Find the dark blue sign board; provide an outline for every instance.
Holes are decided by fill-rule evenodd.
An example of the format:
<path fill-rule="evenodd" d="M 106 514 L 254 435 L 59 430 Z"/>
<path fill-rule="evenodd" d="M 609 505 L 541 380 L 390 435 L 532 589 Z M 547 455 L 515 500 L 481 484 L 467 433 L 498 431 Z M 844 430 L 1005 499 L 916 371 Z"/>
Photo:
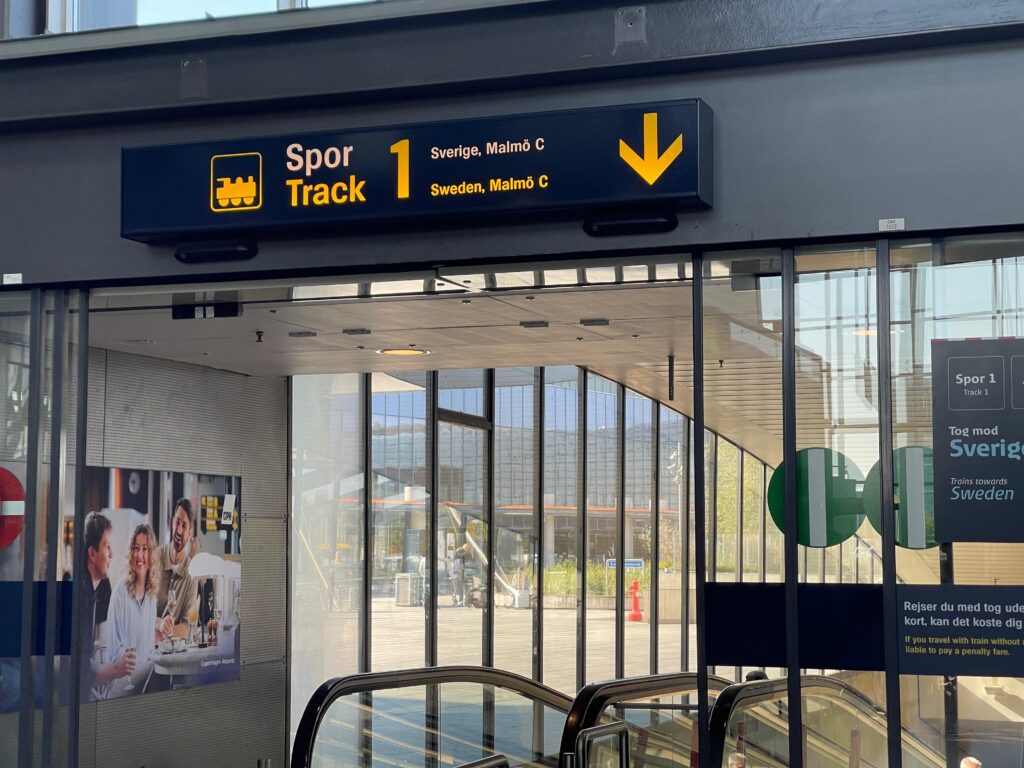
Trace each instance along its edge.
<path fill-rule="evenodd" d="M 907 585 L 896 586 L 900 620 L 899 633 L 899 670 L 901 674 L 989 676 L 1024 676 L 1024 587 L 1001 586 Z"/>
<path fill-rule="evenodd" d="M 542 113 L 465 121 L 128 149 L 123 150 L 122 236 L 145 242 L 182 238 L 334 227 L 370 222 L 431 220 L 437 217 L 524 213 L 571 209 L 600 209 L 656 203 L 680 207 L 705 208 L 712 204 L 712 112 L 700 99 L 673 102 Z"/>
<path fill-rule="evenodd" d="M 1024 516 L 1020 511 L 1024 498 L 1024 339 L 987 339 L 983 340 L 932 341 L 935 537 L 938 542 L 1024 542 Z"/>

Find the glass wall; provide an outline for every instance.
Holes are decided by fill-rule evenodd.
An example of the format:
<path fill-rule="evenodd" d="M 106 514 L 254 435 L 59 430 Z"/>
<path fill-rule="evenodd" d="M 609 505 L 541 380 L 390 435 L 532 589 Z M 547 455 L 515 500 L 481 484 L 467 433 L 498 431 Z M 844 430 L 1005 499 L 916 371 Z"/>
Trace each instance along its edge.
<path fill-rule="evenodd" d="M 421 516 L 372 536 L 374 574 L 385 551 L 411 549 L 408 543 L 384 549 L 381 542 L 419 529 L 419 550 L 437 558 L 398 563 L 388 580 L 424 567 L 416 621 L 400 623 L 409 645 L 431 647 L 430 617 L 437 617 L 436 661 L 478 663 L 492 651 L 494 663 L 571 692 L 583 681 L 695 668 L 696 461 L 705 479 L 704 525 L 709 595 L 755 594 L 792 623 L 785 606 L 785 546 L 797 554 L 789 588 L 797 587 L 800 612 L 816 600 L 875 601 L 881 612 L 883 589 L 910 596 L 913 588 L 998 588 L 1003 633 L 977 645 L 1019 642 L 1012 605 L 1024 605 L 1023 551 L 1005 528 L 966 532 L 957 542 L 938 545 L 935 410 L 950 397 L 983 397 L 986 386 L 949 395 L 950 348 L 1009 349 L 1010 353 L 961 355 L 954 360 L 1000 360 L 1009 383 L 1000 407 L 985 408 L 983 431 L 940 435 L 947 453 L 955 436 L 984 438 L 985 485 L 1013 486 L 1015 446 L 1016 346 L 1024 324 L 1024 238 L 1005 235 L 892 244 L 890 273 L 891 325 L 884 327 L 878 290 L 883 252 L 878 243 L 715 254 L 703 263 L 704 429 L 695 440 L 687 393 L 654 399 L 591 370 L 568 367 L 469 370 L 373 377 L 371 476 L 376 487 L 397 477 L 419 477 L 419 491 L 402 491 L 403 501 L 421 505 Z M 956 763 L 970 755 L 990 764 L 1011 764 L 1024 738 L 1024 723 L 1014 704 L 1024 685 L 1011 667 L 935 664 L 927 674 L 904 654 L 883 671 L 881 641 L 847 669 L 802 640 L 803 675 L 820 674 L 878 714 L 900 692 L 901 739 L 910 764 Z M 805 676 L 799 711 L 808 740 L 851 756 L 867 737 L 854 726 L 836 729 L 836 706 Z M 742 667 L 724 659 L 708 671 L 736 680 L 760 668 L 782 677 L 787 650 L 768 642 L 746 642 Z M 880 443 L 888 430 L 883 365 L 891 351 L 892 488 L 883 488 Z M 377 437 L 392 433 L 417 445 L 412 475 L 401 468 L 409 462 L 381 458 L 388 449 Z M 399 612 L 398 586 L 383 591 L 374 584 L 374 620 Z M 795 482 L 795 529 L 786 542 L 783 488 L 787 471 Z M 785 763 L 789 741 L 758 745 L 749 739 L 742 748 Z M 894 511 L 895 554 L 883 547 L 885 505 Z M 792 369 L 783 366 L 784 319 L 792 332 Z M 784 416 L 796 444 L 787 469 L 783 449 Z M 872 731 L 869 759 L 882 765 L 884 741 Z M 410 396 L 407 404 L 386 402 L 384 382 Z M 793 282 L 783 296 L 782 264 L 793 265 Z M 374 644 L 373 669 L 393 666 Z M 382 492 L 370 496 L 376 529 Z M 783 386 L 796 407 L 784 414 Z M 982 525 L 988 507 L 970 506 Z M 424 593 L 433 572 L 438 594 Z M 430 424 L 430 403 L 436 399 L 438 420 Z M 962 441 L 953 456 L 971 458 Z M 723 606 L 704 606 L 720 620 Z"/>
<path fill-rule="evenodd" d="M 1024 330 L 1024 239 L 1018 234 L 903 242 L 893 247 L 890 281 L 892 300 L 891 356 L 894 502 L 897 570 L 905 584 L 962 591 L 941 593 L 968 613 L 975 598 L 989 605 L 982 618 L 998 622 L 989 642 L 974 638 L 970 649 L 951 646 L 948 658 L 932 675 L 902 675 L 901 684 L 903 724 L 955 766 L 970 755 L 985 765 L 1019 765 L 1024 735 L 1024 709 L 1017 705 L 1024 693 L 1024 679 L 1013 676 L 1013 650 L 1020 637 L 1019 621 L 999 609 L 999 602 L 1018 603 L 1024 581 L 1024 545 L 1010 529 L 993 531 L 984 516 L 1002 505 L 977 495 L 978 500 L 964 503 L 969 491 L 1010 488 L 1020 473 L 1019 462 L 995 454 L 972 464 L 968 454 L 954 460 L 945 457 L 946 477 L 938 473 L 939 454 L 957 455 L 953 444 L 972 446 L 1020 441 L 1016 410 L 1020 408 L 1016 356 Z M 959 532 L 954 543 L 938 545 L 940 502 L 946 518 L 964 514 L 968 530 Z M 940 624 L 926 634 L 956 642 L 959 635 L 977 636 L 978 630 L 948 629 Z M 957 377 L 980 376 L 986 386 L 957 385 Z M 960 432 L 935 421 L 936 413 L 949 423 L 975 426 Z M 1016 514 L 1016 505 L 1003 513 L 1008 527 Z M 982 586 L 985 591 L 965 594 L 962 590 Z M 1003 662 L 984 664 L 986 654 Z M 956 659 L 970 652 L 985 655 Z"/>
<path fill-rule="evenodd" d="M 27 478 L 29 430 L 28 413 L 30 390 L 30 346 L 29 342 L 30 302 L 27 294 L 5 294 L 0 297 L 0 324 L 3 330 L 3 342 L 0 346 L 0 378 L 3 396 L 0 406 L 3 410 L 2 468 L 14 475 L 23 490 L 26 486 Z M 19 735 L 19 727 L 24 721 L 21 684 L 23 672 L 36 673 L 39 660 L 21 652 L 22 618 L 19 613 L 12 625 L 3 631 L 4 651 L 0 653 L 0 765 L 17 765 L 19 750 L 27 748 L 31 755 L 35 747 L 34 743 L 22 744 L 21 740 L 32 737 Z M 37 541 L 27 542 L 23 533 L 25 525 L 24 508 L 20 518 L 12 513 L 16 511 L 8 503 L 0 515 L 0 587 L 6 604 L 21 604 L 26 553 L 29 559 L 33 579 L 39 578 L 33 566 L 37 559 Z M 32 700 L 24 710 L 35 720 L 35 709 L 43 702 Z M 10 491 L 5 482 L 5 495 Z"/>
<path fill-rule="evenodd" d="M 61 768 L 70 764 L 78 745 L 71 737 L 71 724 L 79 717 L 80 705 L 72 702 L 73 636 L 75 621 L 68 607 L 77 585 L 84 588 L 85 576 L 76 571 L 75 550 L 77 519 L 74 498 L 79 431 L 76 422 L 79 398 L 78 295 L 64 290 L 4 293 L 0 298 L 0 507 L 0 671 L 0 765 L 37 764 Z M 87 664 L 93 649 L 94 623 L 80 617 L 80 664 Z M 87 733 L 81 746 L 88 751 L 91 739 Z"/>
<path fill-rule="evenodd" d="M 495 614 L 494 665 L 529 677 L 533 676 L 533 649 L 536 642 L 537 571 L 539 567 L 537 522 L 536 411 L 536 389 L 540 370 L 531 368 L 495 370 L 494 405 L 494 515 L 495 535 L 494 546 Z"/>
<path fill-rule="evenodd" d="M 694 652 L 691 422 L 679 412 L 603 377 L 569 366 L 438 372 L 436 428 L 429 423 L 434 375 L 428 372 L 296 376 L 293 393 L 293 706 L 298 707 L 324 678 L 357 671 L 367 642 L 371 671 L 427 664 L 432 646 L 439 664 L 481 664 L 491 648 L 494 664 L 571 692 L 584 680 L 691 668 Z M 741 530 L 752 540 L 744 556 L 759 579 L 765 464 L 734 446 L 708 430 L 705 442 L 708 451 L 723 451 L 732 475 L 716 475 L 730 506 L 725 514 L 735 546 L 720 561 L 723 574 L 738 552 Z M 437 468 L 431 467 L 433 428 L 437 438 Z M 369 615 L 359 609 L 365 592 L 371 596 Z M 362 529 L 366 504 L 371 525 L 368 537 Z M 437 595 L 430 595 L 431 575 L 436 579 Z M 437 558 L 429 562 L 432 535 Z M 493 479 L 487 468 L 493 450 Z M 436 481 L 436 505 L 429 490 Z M 619 592 L 619 568 L 626 587 Z M 436 637 L 429 629 L 436 615 Z"/>
<path fill-rule="evenodd" d="M 292 393 L 293 495 L 291 520 L 292 554 L 292 617 L 291 652 L 292 672 L 291 699 L 293 711 L 301 712 L 313 691 L 329 677 L 357 673 L 362 652 L 363 547 L 364 469 L 364 376 L 360 374 L 305 375 L 294 379 Z"/>
<path fill-rule="evenodd" d="M 437 562 L 438 584 L 437 596 L 438 664 L 479 664 L 483 662 L 486 612 L 489 608 L 488 553 L 488 515 L 485 505 L 487 436 L 484 430 L 441 421 L 439 427 L 437 514 Z"/>
<path fill-rule="evenodd" d="M 764 524 L 766 493 L 763 477 L 771 475 L 782 458 L 782 345 L 781 252 L 767 249 L 754 251 L 714 254 L 705 264 L 703 323 L 704 327 L 705 495 L 708 579 L 719 582 L 782 581 L 783 551 L 781 529 L 771 522 Z M 719 666 L 712 671 L 723 677 L 736 678 L 743 669 Z M 749 657 L 757 667 L 771 666 L 768 659 L 759 657 L 756 651 Z M 775 676 L 782 672 L 774 667 L 768 671 Z"/>
<path fill-rule="evenodd" d="M 426 663 L 426 606 L 429 601 L 429 548 L 431 532 L 428 453 L 427 372 L 400 374 L 372 374 L 370 419 L 371 481 L 371 630 L 372 670 L 402 668 Z"/>
<path fill-rule="evenodd" d="M 617 582 L 617 569 L 621 568 L 618 529 L 622 509 L 619 489 L 621 440 L 618 426 L 620 415 L 620 399 L 619 386 L 607 379 L 588 372 L 586 398 L 586 557 L 585 561 L 586 587 L 585 597 L 586 617 L 585 678 L 591 681 L 616 678 L 617 639 L 616 602 L 621 600 Z"/>
<path fill-rule="evenodd" d="M 688 650 L 688 598 L 691 591 L 689 549 L 690 522 L 688 488 L 689 422 L 685 417 L 667 408 L 659 407 L 658 462 L 657 470 L 659 474 L 657 506 L 658 541 L 656 566 L 658 570 L 658 647 L 657 672 L 668 673 L 689 669 Z"/>
<path fill-rule="evenodd" d="M 739 560 L 742 565 L 742 581 L 765 581 L 764 557 L 765 539 L 765 473 L 763 464 L 750 454 L 745 451 L 742 456 L 742 483 L 741 510 L 742 518 L 740 542 L 741 550 Z"/>
<path fill-rule="evenodd" d="M 843 245 L 830 248 L 802 249 L 795 253 L 795 349 L 797 536 L 802 581 L 816 583 L 839 582 L 843 543 L 852 541 L 878 547 L 881 538 L 866 518 L 863 494 L 865 478 L 879 458 L 879 437 L 876 275 L 874 246 Z M 815 705 L 813 696 L 803 694 L 803 726 L 812 738 L 832 741 L 846 754 L 856 750 L 860 733 L 854 728 L 837 726 L 834 708 Z M 885 708 L 885 691 L 878 678 L 839 673 L 848 683 L 862 690 L 880 707 Z M 880 584 L 883 570 L 880 562 L 874 576 Z"/>
<path fill-rule="evenodd" d="M 740 488 L 741 474 L 740 460 L 741 450 L 723 438 L 717 438 L 715 473 L 714 514 L 712 518 L 711 535 L 715 550 L 715 579 L 719 581 L 738 581 L 740 520 L 741 506 Z"/>
<path fill-rule="evenodd" d="M 543 566 L 543 633 L 541 639 L 543 650 L 543 682 L 562 691 L 575 691 L 582 674 L 577 665 L 582 649 L 578 642 L 578 626 L 582 615 L 578 608 L 581 580 L 579 572 L 583 560 L 580 556 L 580 537 L 579 485 L 582 481 L 580 441 L 580 370 L 570 366 L 543 368 L 544 394 L 544 434 L 542 562 Z"/>
<path fill-rule="evenodd" d="M 629 676 L 649 674 L 651 670 L 651 638 L 652 602 L 651 598 L 652 568 L 656 566 L 652 549 L 655 536 L 653 515 L 654 487 L 654 405 L 651 399 L 625 389 L 624 476 L 625 497 L 623 502 L 625 527 L 623 561 L 625 569 L 625 583 L 624 607 L 626 614 L 624 637 L 624 675 Z"/>

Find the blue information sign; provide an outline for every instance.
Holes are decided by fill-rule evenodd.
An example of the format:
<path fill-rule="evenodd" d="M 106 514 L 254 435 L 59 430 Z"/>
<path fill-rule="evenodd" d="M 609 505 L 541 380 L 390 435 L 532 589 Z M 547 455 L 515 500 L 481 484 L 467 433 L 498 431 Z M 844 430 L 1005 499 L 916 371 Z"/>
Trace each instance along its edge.
<path fill-rule="evenodd" d="M 933 413 L 935 540 L 941 542 L 1024 542 L 1024 518 L 1020 511 L 1024 493 L 1024 338 L 932 341 L 932 396 Z"/>
<path fill-rule="evenodd" d="M 356 223 L 432 219 L 439 216 L 526 213 L 536 211 L 655 203 L 708 208 L 712 201 L 712 112 L 700 99 L 394 127 L 127 149 L 123 151 L 122 236 L 145 242 L 192 236 L 208 236 L 344 226 Z"/>
<path fill-rule="evenodd" d="M 1024 675 L 1024 587 L 1012 586 L 912 585 L 900 584 L 897 589 L 900 626 L 899 667 L 900 674 L 940 675 L 1003 676 L 1013 677 Z"/>
<path fill-rule="evenodd" d="M 626 570 L 642 570 L 644 567 L 644 560 L 637 558 L 627 558 L 624 562 L 624 566 Z M 617 562 L 616 558 L 606 559 L 606 569 L 615 569 L 617 566 Z"/>

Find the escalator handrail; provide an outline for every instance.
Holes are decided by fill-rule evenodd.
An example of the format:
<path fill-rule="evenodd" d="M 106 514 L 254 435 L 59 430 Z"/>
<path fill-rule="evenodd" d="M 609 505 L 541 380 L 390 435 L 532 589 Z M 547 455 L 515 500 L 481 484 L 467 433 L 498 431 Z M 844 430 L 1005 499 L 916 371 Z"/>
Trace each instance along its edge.
<path fill-rule="evenodd" d="M 547 686 L 517 674 L 493 668 L 460 665 L 412 669 L 350 675 L 333 678 L 321 684 L 308 701 L 300 719 L 295 737 L 290 764 L 291 768 L 310 768 L 317 735 L 321 724 L 332 704 L 344 696 L 390 689 L 451 683 L 471 683 L 493 686 L 509 690 L 561 711 L 568 711 L 573 699 Z"/>
<path fill-rule="evenodd" d="M 683 690 L 697 690 L 697 672 L 678 673 L 635 677 L 589 683 L 579 690 L 567 715 L 560 748 L 560 755 L 574 754 L 577 736 L 582 730 L 595 726 L 608 705 L 622 700 L 671 694 Z M 730 681 L 714 676 L 709 676 L 709 686 L 713 686 L 715 690 L 727 689 Z"/>
<path fill-rule="evenodd" d="M 510 768 L 509 761 L 507 755 L 500 754 L 495 754 L 473 761 L 456 766 L 456 768 Z"/>
<path fill-rule="evenodd" d="M 720 693 L 711 710 L 709 726 L 710 736 L 710 766 L 722 766 L 729 724 L 738 708 L 780 698 L 788 692 L 786 677 L 770 680 L 732 683 Z M 831 677 L 818 675 L 803 675 L 801 679 L 801 691 L 806 687 L 826 688 L 841 694 L 884 720 L 885 711 L 862 692 L 845 682 Z M 904 740 L 911 740 L 925 752 L 933 751 L 928 745 L 911 732 L 904 728 L 901 735 Z"/>

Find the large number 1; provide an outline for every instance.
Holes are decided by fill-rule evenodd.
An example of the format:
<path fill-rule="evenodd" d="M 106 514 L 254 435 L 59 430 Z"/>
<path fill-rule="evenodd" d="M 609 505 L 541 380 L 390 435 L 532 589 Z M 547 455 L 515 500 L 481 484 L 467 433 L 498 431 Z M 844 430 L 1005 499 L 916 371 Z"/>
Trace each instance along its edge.
<path fill-rule="evenodd" d="M 410 175 L 409 158 L 409 139 L 404 139 L 393 144 L 390 148 L 391 153 L 397 155 L 397 199 L 405 199 L 409 198 L 409 179 Z"/>

